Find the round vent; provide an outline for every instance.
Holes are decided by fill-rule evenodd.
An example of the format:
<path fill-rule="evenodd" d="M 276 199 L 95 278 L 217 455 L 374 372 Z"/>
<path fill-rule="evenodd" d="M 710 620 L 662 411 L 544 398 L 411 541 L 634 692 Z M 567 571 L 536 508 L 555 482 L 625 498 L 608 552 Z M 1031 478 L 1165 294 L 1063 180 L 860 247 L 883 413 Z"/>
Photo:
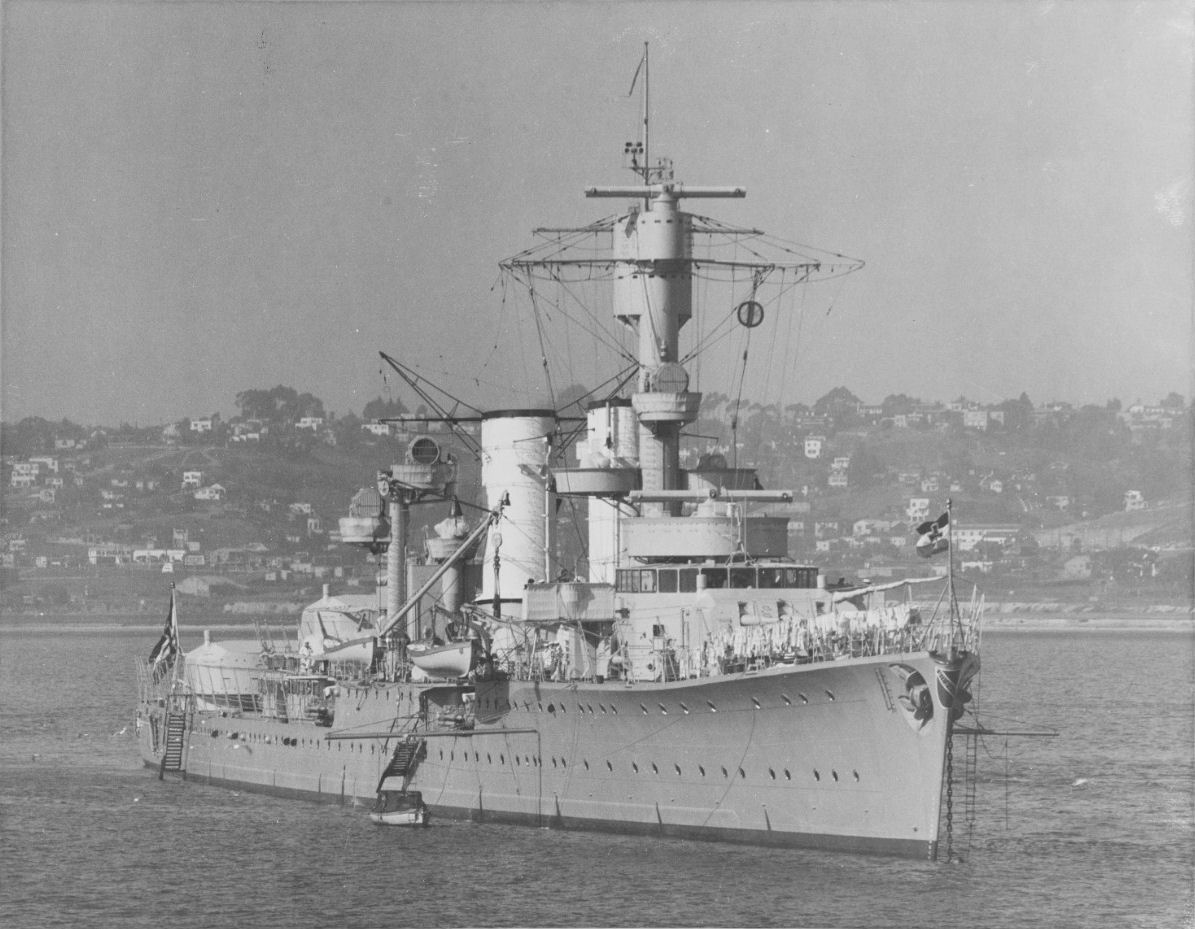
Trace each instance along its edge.
<path fill-rule="evenodd" d="M 659 367 L 652 378 L 652 387 L 654 391 L 666 393 L 682 393 L 688 390 L 689 377 L 686 371 L 680 364 L 668 363 Z"/>
<path fill-rule="evenodd" d="M 437 463 L 440 457 L 440 449 L 438 444 L 431 438 L 425 436 L 414 439 L 408 447 L 408 460 L 413 463 L 423 465 L 433 465 Z"/>

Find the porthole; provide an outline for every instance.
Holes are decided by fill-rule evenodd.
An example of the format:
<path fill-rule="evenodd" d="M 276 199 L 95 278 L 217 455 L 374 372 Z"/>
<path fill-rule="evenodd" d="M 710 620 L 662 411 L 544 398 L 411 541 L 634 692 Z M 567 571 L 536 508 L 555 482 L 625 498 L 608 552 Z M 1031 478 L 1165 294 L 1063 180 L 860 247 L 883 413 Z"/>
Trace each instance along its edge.
<path fill-rule="evenodd" d="M 839 778 L 839 777 L 836 770 L 832 770 L 832 777 L 835 782 L 838 782 Z"/>
<path fill-rule="evenodd" d="M 537 705 L 540 712 L 542 712 L 544 708 L 542 702 L 538 702 Z"/>
<path fill-rule="evenodd" d="M 589 771 L 589 764 L 587 760 L 583 760 L 583 763 L 585 770 Z"/>
<path fill-rule="evenodd" d="M 648 710 L 645 705 L 641 704 L 640 705 L 643 715 L 647 715 L 649 711 Z"/>
<path fill-rule="evenodd" d="M 699 766 L 699 772 L 702 777 L 705 777 L 706 773 L 704 767 L 700 765 Z"/>
<path fill-rule="evenodd" d="M 594 711 L 592 705 L 586 704 L 587 708 L 590 715 L 594 715 Z"/>
<path fill-rule="evenodd" d="M 677 775 L 680 776 L 682 772 L 680 767 L 678 764 L 674 764 L 674 768 Z"/>
<path fill-rule="evenodd" d="M 836 700 L 834 693 L 827 689 L 823 692 L 825 692 L 828 698 L 832 701 Z"/>
<path fill-rule="evenodd" d="M 444 754 L 442 749 L 440 749 L 439 752 L 439 757 L 442 761 L 443 760 Z"/>
<path fill-rule="evenodd" d="M 553 714 L 557 711 L 553 703 L 549 703 L 547 710 L 549 713 Z"/>
<path fill-rule="evenodd" d="M 680 704 L 683 713 L 687 715 L 690 711 L 686 704 L 682 702 Z"/>
<path fill-rule="evenodd" d="M 617 706 L 613 705 L 612 705 L 610 709 L 612 714 L 616 715 L 618 714 L 618 710 Z"/>
<path fill-rule="evenodd" d="M 771 779 L 774 780 L 776 779 L 776 774 L 774 770 L 775 769 L 769 768 L 769 774 Z"/>
<path fill-rule="evenodd" d="M 785 704 L 791 706 L 792 704 L 792 700 L 787 694 L 781 693 L 781 698 Z"/>
<path fill-rule="evenodd" d="M 613 770 L 612 762 L 608 761 L 606 763 L 608 770 L 612 772 Z"/>
<path fill-rule="evenodd" d="M 566 768 L 567 767 L 567 763 L 566 759 L 562 757 L 560 760 L 560 763 L 562 768 Z"/>
<path fill-rule="evenodd" d="M 813 773 L 813 775 L 816 781 L 820 781 L 820 774 L 818 770 L 814 768 Z"/>
<path fill-rule="evenodd" d="M 740 767 L 738 770 L 739 777 L 745 779 L 746 775 L 744 769 Z"/>
<path fill-rule="evenodd" d="M 786 768 L 784 771 L 785 778 L 788 782 L 792 780 L 791 772 Z"/>
<path fill-rule="evenodd" d="M 707 700 L 707 704 L 711 712 L 717 712 L 717 708 L 713 702 Z"/>
<path fill-rule="evenodd" d="M 633 762 L 632 764 L 632 768 L 635 773 L 638 773 L 639 769 L 637 763 Z"/>
<path fill-rule="evenodd" d="M 668 712 L 666 708 L 663 704 L 658 704 L 658 706 L 660 710 L 663 715 L 668 715 Z"/>
<path fill-rule="evenodd" d="M 803 693 L 799 693 L 798 696 L 801 701 L 804 705 L 809 703 L 808 697 Z"/>
<path fill-rule="evenodd" d="M 751 700 L 753 705 L 755 709 L 761 709 L 761 704 L 759 700 L 752 696 Z"/>
<path fill-rule="evenodd" d="M 515 761 L 517 766 L 521 766 L 521 762 L 519 756 L 515 755 L 514 758 Z"/>
<path fill-rule="evenodd" d="M 556 768 L 557 766 L 557 761 L 555 757 L 554 757 L 550 760 L 552 760 L 553 767 Z"/>
<path fill-rule="evenodd" d="M 505 764 L 505 760 L 504 753 L 500 753 L 500 764 Z"/>
<path fill-rule="evenodd" d="M 489 753 L 487 753 L 487 763 L 493 764 L 492 763 L 492 755 Z"/>
<path fill-rule="evenodd" d="M 599 708 L 601 712 L 602 712 L 604 716 L 607 712 L 607 710 L 604 704 L 599 703 Z"/>
<path fill-rule="evenodd" d="M 859 774 L 857 770 L 853 770 L 852 775 L 855 781 L 859 782 L 860 778 Z"/>
<path fill-rule="evenodd" d="M 722 775 L 723 773 L 724 778 L 728 778 L 728 771 L 726 767 L 722 765 L 721 769 Z"/>

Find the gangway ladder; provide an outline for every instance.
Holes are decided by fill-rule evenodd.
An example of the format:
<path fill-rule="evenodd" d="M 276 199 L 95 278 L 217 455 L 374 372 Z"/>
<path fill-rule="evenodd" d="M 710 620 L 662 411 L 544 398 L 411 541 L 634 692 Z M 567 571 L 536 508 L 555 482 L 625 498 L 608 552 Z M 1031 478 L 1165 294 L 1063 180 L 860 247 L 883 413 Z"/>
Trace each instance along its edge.
<path fill-rule="evenodd" d="M 165 715 L 165 743 L 163 755 L 159 770 L 159 780 L 163 779 L 167 771 L 182 773 L 184 780 L 186 775 L 183 759 L 185 745 L 186 727 L 186 713 L 181 711 L 173 711 L 168 708 Z"/>
<path fill-rule="evenodd" d="M 966 831 L 966 847 L 969 856 L 976 819 L 977 789 L 977 777 L 979 738 L 980 734 L 976 732 L 966 734 L 963 785 L 963 814 Z"/>
<path fill-rule="evenodd" d="M 379 781 L 379 790 L 388 777 L 401 777 L 405 779 L 415 767 L 421 757 L 426 745 L 426 740 L 413 737 L 407 737 L 398 744 L 393 756 L 383 772 Z"/>

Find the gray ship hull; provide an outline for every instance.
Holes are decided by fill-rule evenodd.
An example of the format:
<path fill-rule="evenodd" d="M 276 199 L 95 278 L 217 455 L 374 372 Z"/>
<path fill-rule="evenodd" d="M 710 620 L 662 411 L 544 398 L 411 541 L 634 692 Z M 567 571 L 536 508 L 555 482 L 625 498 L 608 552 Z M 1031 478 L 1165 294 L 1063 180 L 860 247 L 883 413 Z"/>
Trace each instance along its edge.
<path fill-rule="evenodd" d="M 297 798 L 349 804 L 373 802 L 383 773 L 396 774 L 440 816 L 555 827 L 930 857 L 936 856 L 951 713 L 939 689 L 931 687 L 932 711 L 916 713 L 904 695 L 910 673 L 931 683 L 944 664 L 927 652 L 778 666 L 746 673 L 668 683 L 491 681 L 473 684 L 399 683 L 339 687 L 334 725 L 191 709 L 186 714 L 175 763 L 164 767 L 168 740 L 165 708 L 155 699 L 141 704 L 138 721 L 145 764 L 176 769 L 192 780 Z M 396 748 L 408 744 L 410 760 L 395 770 Z M 465 701 L 473 712 L 466 723 L 452 715 Z"/>

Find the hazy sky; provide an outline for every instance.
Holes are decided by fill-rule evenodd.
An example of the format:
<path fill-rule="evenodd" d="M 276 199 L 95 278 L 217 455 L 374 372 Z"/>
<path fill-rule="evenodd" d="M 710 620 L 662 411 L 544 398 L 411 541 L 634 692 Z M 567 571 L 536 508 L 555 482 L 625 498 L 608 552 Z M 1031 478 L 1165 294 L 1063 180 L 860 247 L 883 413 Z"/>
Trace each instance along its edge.
<path fill-rule="evenodd" d="M 809 314 L 799 368 L 778 400 L 810 402 L 841 383 L 872 403 L 891 393 L 995 401 L 1016 396 L 1098 403 L 1192 393 L 1192 5 L 1186 2 L 776 3 L 87 3 L 10 0 L 3 7 L 2 414 L 7 422 L 29 415 L 94 424 L 153 423 L 218 411 L 231 416 L 238 390 L 287 383 L 345 414 L 383 392 L 376 351 L 468 375 L 501 315 L 496 263 L 531 244 L 533 227 L 580 225 L 615 209 L 581 197 L 585 185 L 630 182 L 621 165 L 622 142 L 636 135 L 639 101 L 626 95 L 644 41 L 651 42 L 652 149 L 676 160 L 678 181 L 747 187 L 747 200 L 700 206 L 703 213 L 862 258 L 868 265 L 834 291 L 833 312 Z"/>

